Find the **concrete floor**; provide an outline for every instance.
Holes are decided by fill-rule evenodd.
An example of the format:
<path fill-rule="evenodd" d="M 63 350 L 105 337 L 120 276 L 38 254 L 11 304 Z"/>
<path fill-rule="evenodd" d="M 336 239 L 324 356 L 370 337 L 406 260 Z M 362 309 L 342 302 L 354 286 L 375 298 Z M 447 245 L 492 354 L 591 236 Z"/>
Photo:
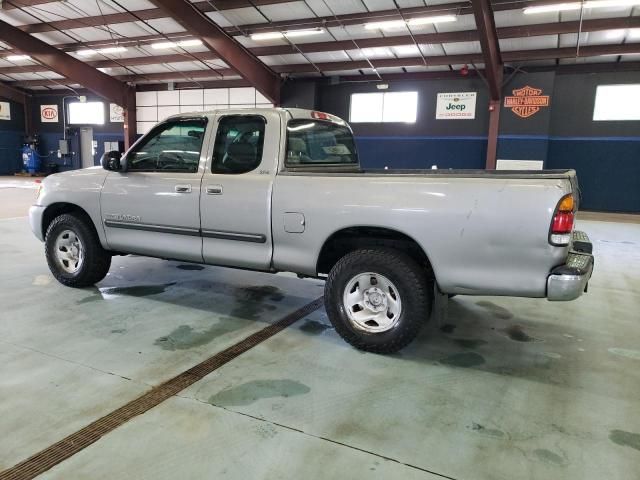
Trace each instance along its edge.
<path fill-rule="evenodd" d="M 241 356 L 169 400 L 124 425 L 43 475 L 47 478 L 334 478 L 577 479 L 634 479 L 640 476 L 640 224 L 630 217 L 626 223 L 597 221 L 605 216 L 579 222 L 593 240 L 597 263 L 589 294 L 572 303 L 556 303 L 526 299 L 457 297 L 451 301 L 447 320 L 429 325 L 415 344 L 391 357 L 358 352 L 342 341 L 331 328 L 323 310 L 319 310 Z M 323 283 L 289 277 L 189 265 L 139 257 L 115 258 L 110 275 L 95 288 L 76 290 L 60 286 L 48 273 L 41 244 L 30 234 L 25 218 L 7 218 L 23 215 L 27 204 L 15 188 L 4 188 L 0 178 L 0 205 L 11 202 L 0 211 L 0 387 L 0 470 L 9 467 L 170 378 L 321 295 Z"/>

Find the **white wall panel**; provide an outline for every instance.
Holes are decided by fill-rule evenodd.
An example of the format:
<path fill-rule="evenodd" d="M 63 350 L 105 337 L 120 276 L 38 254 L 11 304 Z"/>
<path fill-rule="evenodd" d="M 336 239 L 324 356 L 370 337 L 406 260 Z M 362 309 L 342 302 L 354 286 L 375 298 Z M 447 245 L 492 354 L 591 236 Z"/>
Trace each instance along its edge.
<path fill-rule="evenodd" d="M 180 92 L 176 90 L 171 91 L 157 91 L 158 97 L 158 105 L 180 105 Z"/>
<path fill-rule="evenodd" d="M 192 90 L 179 90 L 179 105 L 203 105 L 204 102 L 203 97 L 203 89 L 196 89 Z"/>
<path fill-rule="evenodd" d="M 204 89 L 204 104 L 215 105 L 222 105 L 229 104 L 229 88 L 222 88 L 220 89 Z"/>
<path fill-rule="evenodd" d="M 161 121 L 172 115 L 174 115 L 180 113 L 180 109 L 178 105 L 173 105 L 169 106 L 159 106 L 158 109 L 158 121 Z"/>
<path fill-rule="evenodd" d="M 137 107 L 136 112 L 137 120 L 142 122 L 147 121 L 157 122 L 158 118 L 157 117 L 157 106 L 150 107 L 146 107 Z"/>
<path fill-rule="evenodd" d="M 256 90 L 251 87 L 245 87 L 241 88 L 229 88 L 229 103 L 232 105 L 236 105 L 251 104 L 255 105 L 256 99 Z"/>
<path fill-rule="evenodd" d="M 136 92 L 136 106 L 157 106 L 157 92 L 153 91 L 154 92 Z"/>

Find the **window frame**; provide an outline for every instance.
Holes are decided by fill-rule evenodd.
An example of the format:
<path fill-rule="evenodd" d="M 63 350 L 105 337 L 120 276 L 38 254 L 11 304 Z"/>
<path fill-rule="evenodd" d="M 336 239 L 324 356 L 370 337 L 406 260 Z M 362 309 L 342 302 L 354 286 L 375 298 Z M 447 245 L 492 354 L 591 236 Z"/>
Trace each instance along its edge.
<path fill-rule="evenodd" d="M 196 174 L 200 171 L 201 167 L 203 151 L 205 148 L 205 139 L 207 132 L 209 118 L 205 116 L 198 116 L 196 117 L 188 117 L 170 118 L 157 124 L 135 143 L 133 147 L 126 154 L 126 171 L 133 173 L 181 173 Z M 147 169 L 131 169 L 131 155 L 135 154 L 145 141 L 154 135 L 158 130 L 162 129 L 167 125 L 175 125 L 189 121 L 198 121 L 203 123 L 203 135 L 198 160 L 198 164 L 195 171 L 185 169 L 181 170 Z"/>
<path fill-rule="evenodd" d="M 336 168 L 347 170 L 359 169 L 360 165 L 356 142 L 352 130 L 348 124 L 341 125 L 331 121 L 312 118 L 290 118 L 285 124 L 285 132 L 286 132 L 284 148 L 284 168 L 289 171 L 296 171 L 323 168 L 327 167 L 335 169 Z M 292 164 L 288 162 L 288 149 L 290 132 L 288 128 L 290 121 L 305 121 L 322 123 L 347 129 L 351 134 L 356 162 L 352 163 L 344 163 L 340 162 L 334 163 L 323 163 L 319 162 L 306 164 L 300 163 Z"/>
<path fill-rule="evenodd" d="M 254 172 L 262 165 L 264 158 L 264 148 L 267 132 L 267 127 L 268 123 L 267 119 L 264 115 L 252 113 L 224 113 L 218 115 L 215 122 L 216 126 L 212 141 L 210 160 L 210 164 L 207 170 L 211 175 L 245 175 Z M 216 147 L 220 130 L 220 125 L 222 120 L 229 117 L 251 117 L 261 119 L 264 124 L 264 132 L 262 140 L 262 153 L 260 157 L 260 160 L 255 167 L 247 171 L 234 173 L 235 172 L 224 172 L 214 171 L 215 161 Z"/>

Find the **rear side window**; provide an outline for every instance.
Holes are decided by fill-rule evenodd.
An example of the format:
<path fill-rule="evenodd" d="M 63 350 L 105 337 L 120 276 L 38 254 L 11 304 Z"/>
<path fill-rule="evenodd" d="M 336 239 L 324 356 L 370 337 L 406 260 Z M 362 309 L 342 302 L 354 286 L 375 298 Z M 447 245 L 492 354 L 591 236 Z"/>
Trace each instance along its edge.
<path fill-rule="evenodd" d="M 300 119 L 290 120 L 287 126 L 287 148 L 286 165 L 290 167 L 322 165 L 322 164 L 331 165 L 356 165 L 358 161 L 355 145 L 352 133 L 348 127 L 334 124 L 330 122 Z"/>
<path fill-rule="evenodd" d="M 214 149 L 212 168 L 212 173 L 231 174 L 240 174 L 249 172 L 257 168 L 261 164 L 263 150 L 265 130 L 265 118 L 255 115 L 231 115 L 220 118 Z"/>
<path fill-rule="evenodd" d="M 197 172 L 206 124 L 206 119 L 186 119 L 167 122 L 156 126 L 135 149 L 127 157 L 127 170 L 132 171 L 144 171 L 148 172 L 165 171 L 193 173 Z"/>

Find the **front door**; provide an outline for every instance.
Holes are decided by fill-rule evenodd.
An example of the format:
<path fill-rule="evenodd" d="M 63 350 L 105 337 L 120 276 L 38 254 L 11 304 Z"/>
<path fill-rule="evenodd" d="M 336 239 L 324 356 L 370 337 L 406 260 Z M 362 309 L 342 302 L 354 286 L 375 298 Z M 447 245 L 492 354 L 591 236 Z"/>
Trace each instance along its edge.
<path fill-rule="evenodd" d="M 199 197 L 206 156 L 201 153 L 206 131 L 207 117 L 171 119 L 156 126 L 126 154 L 126 172 L 109 172 L 102 190 L 101 208 L 108 245 L 112 250 L 198 262 L 202 261 L 202 240 L 200 234 L 200 212 Z"/>
<path fill-rule="evenodd" d="M 229 265 L 254 269 L 266 270 L 270 268 L 272 251 L 271 220 L 271 191 L 279 153 L 280 127 L 280 115 L 276 112 L 266 112 L 260 115 L 243 113 L 239 111 L 226 113 L 217 117 L 217 129 L 212 158 L 203 176 L 201 200 L 201 224 L 203 239 L 203 256 L 206 263 L 218 265 Z"/>

